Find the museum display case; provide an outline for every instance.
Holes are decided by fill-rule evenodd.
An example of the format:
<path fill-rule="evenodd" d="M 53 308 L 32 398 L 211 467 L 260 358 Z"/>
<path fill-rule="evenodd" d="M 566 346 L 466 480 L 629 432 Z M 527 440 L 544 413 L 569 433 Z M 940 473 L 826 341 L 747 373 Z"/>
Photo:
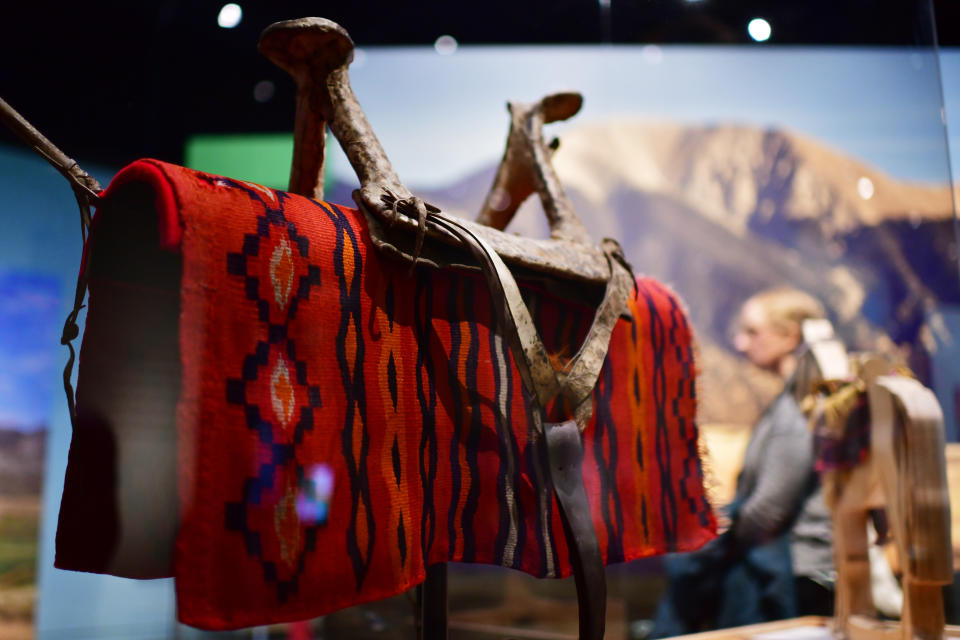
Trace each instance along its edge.
<path fill-rule="evenodd" d="M 356 45 L 349 71 L 354 93 L 406 189 L 447 214 L 473 220 L 480 211 L 517 211 L 506 232 L 550 241 L 550 200 L 533 196 L 519 203 L 495 180 L 512 120 L 506 102 L 533 104 L 552 93 L 576 91 L 583 105 L 567 118 L 545 117 L 543 143 L 564 195 L 588 234 L 584 247 L 615 237 L 634 273 L 665 284 L 692 331 L 689 402 L 697 411 L 679 442 L 694 451 L 683 469 L 703 455 L 705 482 L 663 479 L 687 500 L 703 487 L 714 508 L 730 501 L 751 430 L 782 382 L 741 358 L 734 343 L 739 308 L 756 291 L 790 284 L 818 298 L 846 349 L 885 354 L 932 391 L 942 411 L 949 479 L 955 479 L 960 420 L 960 275 L 955 119 L 960 118 L 960 38 L 943 23 L 953 9 L 925 2 L 871 8 L 857 2 L 788 10 L 771 6 L 724 8 L 709 0 L 648 4 L 603 1 L 519 9 L 500 5 L 405 14 L 363 3 L 327 14 L 350 32 Z M 205 631 L 180 623 L 173 579 L 141 580 L 53 568 L 72 433 L 60 376 L 68 355 L 60 340 L 62 322 L 72 310 L 82 247 L 75 197 L 63 177 L 6 131 L 0 138 L 0 208 L 6 229 L 0 248 L 0 637 L 124 637 L 416 637 L 418 589 L 287 625 L 289 617 L 235 630 Z M 41 20 L 35 9 L 22 8 L 21 36 L 3 44 L 0 95 L 106 187 L 124 166 L 146 157 L 232 180 L 209 185 L 271 195 L 289 189 L 297 83 L 257 52 L 257 39 L 270 23 L 325 11 L 306 3 L 271 9 L 203 2 L 194 8 L 167 2 L 151 10 L 66 10 L 42 44 L 30 44 Z M 449 637 L 577 637 L 578 611 L 574 579 L 545 580 L 487 564 L 452 563 L 447 576 Z M 666 582 L 662 556 L 675 542 L 637 546 L 631 562 L 607 566 L 606 638 L 647 638 Z M 173 489 L 157 500 L 165 472 L 177 484 L 176 453 L 169 458 L 127 457 L 144 489 L 128 489 L 123 535 L 171 541 L 178 525 Z M 356 167 L 329 135 L 323 200 L 355 208 Z M 586 450 L 604 483 L 607 504 L 619 504 L 626 471 L 613 473 L 618 453 L 599 437 Z M 464 535 L 469 487 L 464 483 L 438 525 L 460 555 L 479 524 Z M 144 333 L 140 341 L 178 366 L 187 359 L 177 334 Z M 479 279 L 475 287 L 454 289 L 443 305 L 492 314 Z M 136 327 L 147 311 L 176 325 L 180 311 L 147 296 L 126 310 Z M 462 343 L 443 338 L 444 352 L 484 341 L 480 361 L 497 366 L 494 332 L 474 338 L 465 322 Z M 385 440 L 369 468 L 395 472 L 400 453 Z M 328 498 L 355 480 L 313 467 Z M 608 515 L 600 543 L 605 557 L 626 526 Z M 646 527 L 666 512 L 645 505 L 625 515 Z M 74 515 L 73 523 L 100 537 L 103 514 Z M 117 363 L 117 381 L 135 383 L 140 362 Z M 377 392 L 396 409 L 396 382 L 384 376 Z M 637 479 L 629 503 L 662 497 Z M 326 287 L 339 279 L 336 256 L 318 278 Z M 625 373 L 600 384 L 625 394 L 631 389 Z M 960 612 L 955 591 L 944 595 L 948 623 Z M 439 455 L 453 467 L 461 445 L 455 439 Z M 296 510 L 304 536 L 316 536 L 318 525 Z M 354 331 L 377 333 L 372 311 Z M 438 409 L 454 423 L 454 393 Z M 308 405 L 328 392 L 305 385 Z M 478 486 L 501 488 L 504 478 L 477 480 Z M 478 428 L 480 448 L 497 438 Z M 421 294 L 401 287 L 400 304 Z M 167 507 L 162 526 L 144 525 Z M 234 534 L 251 536 L 252 516 Z M 243 569 L 229 579 L 243 593 Z M 463 363 L 442 372 L 456 381 Z M 330 330 L 331 346 L 348 340 Z M 115 337 L 107 321 L 97 333 Z M 398 530 L 394 519 L 376 531 Z"/>

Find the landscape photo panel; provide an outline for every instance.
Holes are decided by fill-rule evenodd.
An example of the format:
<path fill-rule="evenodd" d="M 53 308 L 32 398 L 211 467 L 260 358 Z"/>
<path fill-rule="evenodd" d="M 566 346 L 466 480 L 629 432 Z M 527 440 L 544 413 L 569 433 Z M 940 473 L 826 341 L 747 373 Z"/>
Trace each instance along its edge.
<path fill-rule="evenodd" d="M 60 301 L 59 278 L 43 273 L 16 271 L 0 271 L 0 638 L 32 627 L 36 595 L 36 569 L 44 458 L 48 423 L 56 389 Z"/>

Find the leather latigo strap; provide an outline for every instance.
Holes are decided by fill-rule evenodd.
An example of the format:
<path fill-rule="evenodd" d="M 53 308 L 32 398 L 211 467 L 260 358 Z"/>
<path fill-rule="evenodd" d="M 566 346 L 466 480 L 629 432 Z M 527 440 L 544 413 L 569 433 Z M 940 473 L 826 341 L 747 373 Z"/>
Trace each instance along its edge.
<path fill-rule="evenodd" d="M 95 178 L 80 168 L 76 161 L 70 158 L 43 135 L 7 102 L 0 98 L 0 120 L 67 179 L 73 191 L 80 211 L 81 231 L 81 246 L 86 250 L 87 235 L 91 226 L 91 209 L 99 204 L 99 195 L 103 190 Z M 72 427 L 76 428 L 77 414 L 72 382 L 73 367 L 76 356 L 73 342 L 79 335 L 80 330 L 77 321 L 79 314 L 82 309 L 87 287 L 87 275 L 82 263 L 75 289 L 74 306 L 65 321 L 61 336 L 61 344 L 68 348 L 69 356 L 62 375 L 62 379 Z"/>

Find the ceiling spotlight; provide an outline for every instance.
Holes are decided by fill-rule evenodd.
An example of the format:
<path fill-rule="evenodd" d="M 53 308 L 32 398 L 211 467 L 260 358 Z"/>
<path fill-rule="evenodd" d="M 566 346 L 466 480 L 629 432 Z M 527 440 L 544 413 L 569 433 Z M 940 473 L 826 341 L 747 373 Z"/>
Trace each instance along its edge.
<path fill-rule="evenodd" d="M 752 39 L 758 42 L 763 42 L 769 39 L 772 31 L 771 26 L 764 18 L 753 18 L 748 24 L 747 29 L 749 34 Z"/>
<path fill-rule="evenodd" d="M 447 35 L 442 35 L 435 41 L 434 46 L 436 52 L 442 55 L 451 55 L 458 49 L 458 42 L 453 36 Z"/>
<path fill-rule="evenodd" d="M 242 16 L 242 9 L 238 4 L 232 3 L 228 3 L 222 7 L 218 15 L 217 22 L 220 27 L 227 29 L 234 28 L 241 22 Z"/>

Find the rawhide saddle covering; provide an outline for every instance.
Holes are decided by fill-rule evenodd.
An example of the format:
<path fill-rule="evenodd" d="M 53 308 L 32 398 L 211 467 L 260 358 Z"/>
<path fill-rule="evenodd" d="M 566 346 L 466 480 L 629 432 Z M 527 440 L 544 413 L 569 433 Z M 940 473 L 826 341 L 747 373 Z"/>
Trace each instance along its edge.
<path fill-rule="evenodd" d="M 452 561 L 497 564 L 541 577 L 576 576 L 583 638 L 603 636 L 603 564 L 698 548 L 715 534 L 715 521 L 704 495 L 695 413 L 695 365 L 691 331 L 677 296 L 650 278 L 633 278 L 613 242 L 590 246 L 556 182 L 539 126 L 559 117 L 556 95 L 534 106 L 511 104 L 514 125 L 498 181 L 518 204 L 533 191 L 539 193 L 554 233 L 542 252 L 483 224 L 455 220 L 410 195 L 398 180 L 347 87 L 330 80 L 317 112 L 338 136 L 361 179 L 354 209 L 321 201 L 317 166 L 304 188 L 304 160 L 294 158 L 301 196 L 148 159 L 122 169 L 100 196 L 82 268 L 89 283 L 88 313 L 79 364 L 75 422 L 57 535 L 56 567 L 139 578 L 175 577 L 179 620 L 199 628 L 224 629 L 309 618 L 359 603 L 392 596 L 424 581 L 428 566 Z M 288 43 L 319 27 L 329 50 L 330 34 L 344 39 L 326 20 L 311 19 L 276 25 L 267 30 Z M 565 251 L 583 254 L 595 262 L 566 269 L 548 262 Z M 307 146 L 298 105 L 296 154 Z"/>

